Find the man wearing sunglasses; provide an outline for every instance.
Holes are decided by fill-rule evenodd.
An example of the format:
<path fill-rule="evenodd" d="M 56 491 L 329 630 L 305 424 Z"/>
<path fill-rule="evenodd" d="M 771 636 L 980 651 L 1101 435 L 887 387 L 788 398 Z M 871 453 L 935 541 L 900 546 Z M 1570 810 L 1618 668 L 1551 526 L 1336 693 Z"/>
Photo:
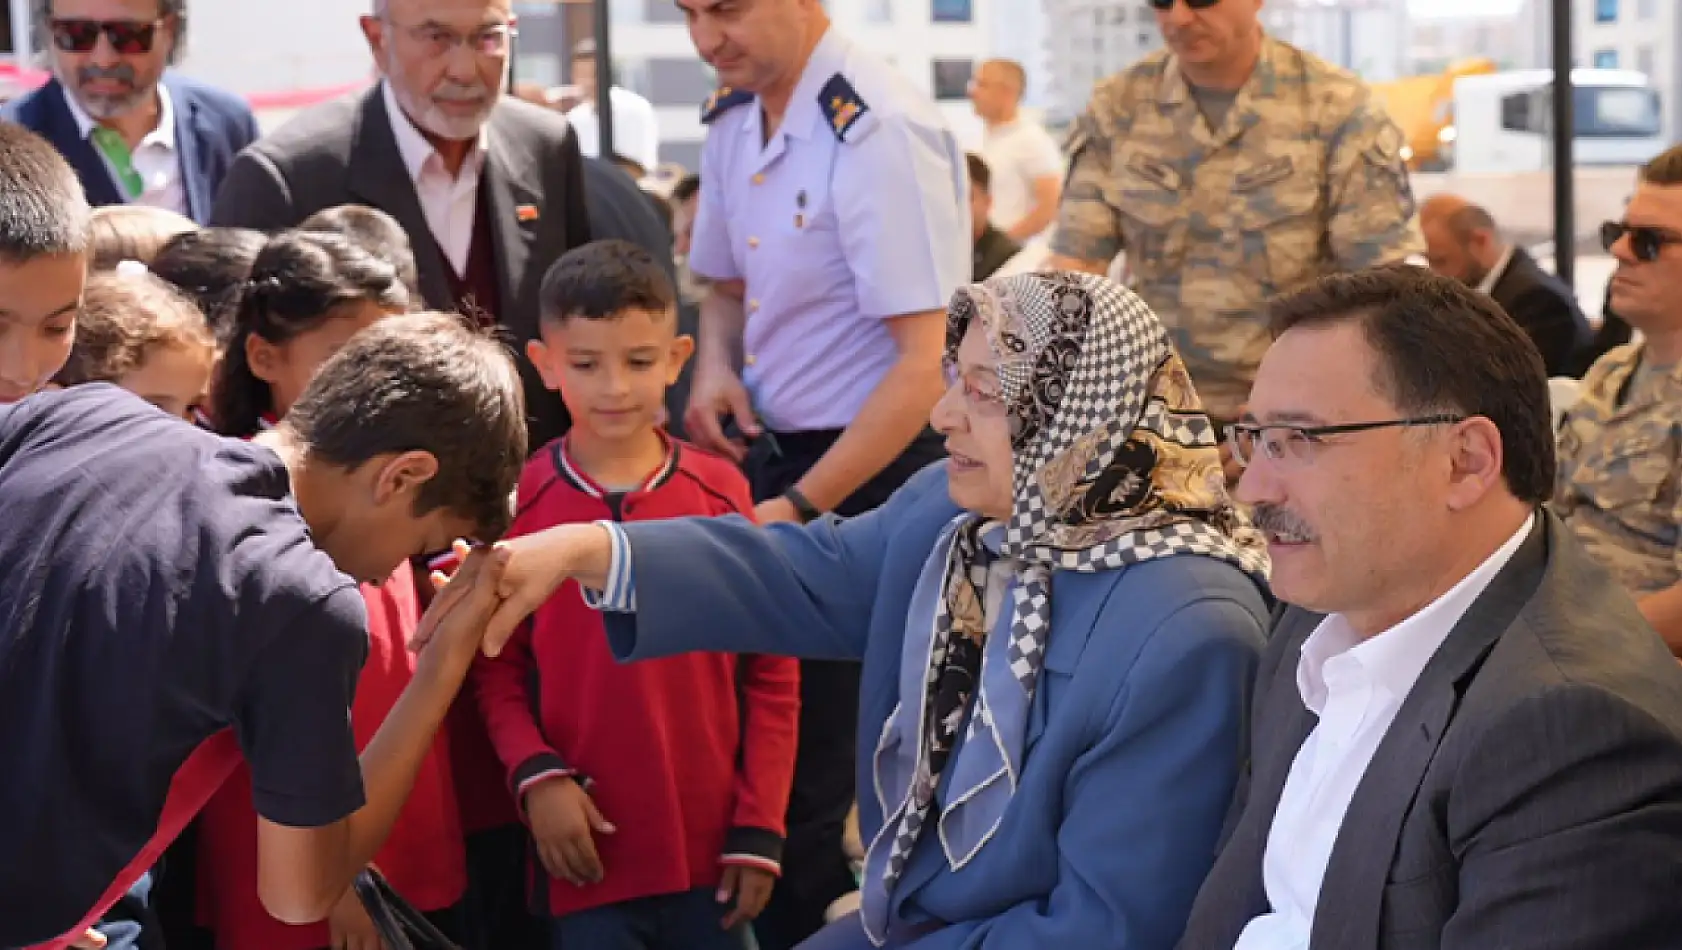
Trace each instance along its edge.
<path fill-rule="evenodd" d="M 1401 151 L 1403 137 L 1358 77 L 1263 34 L 1258 16 L 1263 0 L 1150 0 L 1167 47 L 1097 86 L 1070 139 L 1071 166 L 1051 247 L 1060 267 L 1102 274 L 1124 249 L 1137 291 L 1168 326 L 1211 415 L 1223 423 L 1237 420 L 1269 338 L 1262 304 L 1269 296 L 1299 288 L 1324 274 L 1404 259 L 1423 250 Z"/>
<path fill-rule="evenodd" d="M 42 88 L 0 107 L 0 117 L 26 126 L 50 141 L 76 170 L 91 205 L 134 203 L 157 207 L 183 214 L 201 223 L 208 220 L 215 194 L 236 154 L 259 135 L 255 117 L 243 99 L 169 71 L 181 56 L 187 21 L 186 0 L 32 0 L 36 34 L 46 48 L 53 79 Z"/>
<path fill-rule="evenodd" d="M 1642 340 L 1615 348 L 1596 361 L 1583 380 L 1580 399 L 1566 412 L 1559 435 L 1559 472 L 1553 505 L 1589 550 L 1635 596 L 1644 616 L 1682 657 L 1682 293 L 1682 146 L 1665 152 L 1645 166 L 1622 220 L 1602 224 L 1601 241 L 1619 263 L 1610 285 L 1611 304 L 1642 335 Z"/>

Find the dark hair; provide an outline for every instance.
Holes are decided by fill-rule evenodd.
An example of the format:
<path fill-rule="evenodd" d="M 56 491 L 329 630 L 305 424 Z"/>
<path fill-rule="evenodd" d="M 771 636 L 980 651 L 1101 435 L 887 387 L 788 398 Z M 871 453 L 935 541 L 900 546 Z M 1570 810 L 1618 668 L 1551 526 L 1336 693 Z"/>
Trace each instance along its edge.
<path fill-rule="evenodd" d="M 220 339 L 225 335 L 254 261 L 269 239 L 261 232 L 242 228 L 212 227 L 179 234 L 165 242 L 149 265 L 153 273 L 193 298 L 207 321 Z"/>
<path fill-rule="evenodd" d="M 510 498 L 526 458 L 527 438 L 521 379 L 509 351 L 489 335 L 469 328 L 463 318 L 449 313 L 402 314 L 381 321 L 356 336 L 321 366 L 285 419 L 311 456 L 350 470 L 384 454 L 424 450 L 438 459 L 438 473 L 420 490 L 415 513 L 421 516 L 440 507 L 473 521 L 486 540 L 501 535 L 511 518 Z"/>
<path fill-rule="evenodd" d="M 1270 301 L 1269 312 L 1275 338 L 1294 328 L 1358 320 L 1382 368 L 1377 383 L 1405 415 L 1449 414 L 1485 416 L 1497 427 L 1504 447 L 1503 478 L 1512 494 L 1526 503 L 1540 504 L 1552 496 L 1555 474 L 1555 446 L 1546 373 L 1539 353 L 1527 334 L 1493 300 L 1457 281 L 1406 263 L 1325 277 L 1303 289 Z"/>
<path fill-rule="evenodd" d="M 540 298 L 543 320 L 560 322 L 571 318 L 598 319 L 613 318 L 632 308 L 661 313 L 672 313 L 676 302 L 675 290 L 666 272 L 649 252 L 627 241 L 614 239 L 594 241 L 568 251 L 549 268 L 541 285 Z"/>
<path fill-rule="evenodd" d="M 25 263 L 39 257 L 87 253 L 90 238 L 89 227 L 91 212 L 76 174 L 53 146 L 25 127 L 0 121 L 0 261 L 16 264 Z"/>
<path fill-rule="evenodd" d="M 173 44 L 167 62 L 171 66 L 178 65 L 185 52 L 188 25 L 187 0 L 159 0 L 159 19 L 174 17 L 174 27 L 171 34 Z M 35 0 L 33 7 L 35 39 L 35 48 L 39 50 L 52 50 L 50 23 L 53 15 L 52 0 Z"/>
<path fill-rule="evenodd" d="M 658 216 L 662 222 L 667 235 L 673 234 L 675 227 L 675 213 L 672 203 L 659 195 L 645 192 L 650 200 Z"/>
<path fill-rule="evenodd" d="M 971 183 L 980 188 L 983 193 L 990 193 L 990 184 L 991 174 L 990 169 L 985 160 L 975 153 L 966 153 L 968 172 Z"/>
<path fill-rule="evenodd" d="M 1670 147 L 1652 159 L 1641 168 L 1640 180 L 1646 183 L 1661 186 L 1669 186 L 1682 185 L 1682 145 Z"/>
<path fill-rule="evenodd" d="M 95 271 L 111 270 L 124 260 L 131 260 L 150 265 L 163 246 L 174 237 L 197 229 L 197 225 L 189 218 L 168 210 L 144 205 L 123 204 L 99 207 L 91 211 L 89 269 Z"/>
<path fill-rule="evenodd" d="M 671 190 L 671 200 L 675 202 L 688 201 L 699 193 L 701 182 L 699 174 L 689 173 L 678 180 Z"/>
<path fill-rule="evenodd" d="M 171 285 L 152 275 L 103 272 L 90 275 L 77 316 L 74 345 L 68 361 L 54 379 L 59 385 L 68 386 L 101 381 L 116 381 L 143 364 L 156 346 L 176 346 L 199 350 L 207 360 L 214 349 L 214 340 L 197 306 Z"/>
<path fill-rule="evenodd" d="M 418 269 L 410 237 L 399 222 L 390 214 L 372 207 L 355 204 L 347 204 L 321 210 L 305 219 L 298 227 L 303 231 L 337 233 L 343 235 L 360 248 L 395 265 L 399 276 L 415 302 L 420 298 Z"/>
<path fill-rule="evenodd" d="M 410 298 L 393 265 L 366 252 L 339 234 L 291 231 L 273 236 L 256 256 L 241 293 L 213 385 L 211 417 L 218 432 L 232 436 L 250 436 L 259 430 L 262 415 L 274 407 L 269 385 L 253 373 L 246 352 L 246 340 L 253 334 L 273 344 L 281 344 L 324 325 L 343 305 L 368 302 L 393 310 L 407 310 Z"/>

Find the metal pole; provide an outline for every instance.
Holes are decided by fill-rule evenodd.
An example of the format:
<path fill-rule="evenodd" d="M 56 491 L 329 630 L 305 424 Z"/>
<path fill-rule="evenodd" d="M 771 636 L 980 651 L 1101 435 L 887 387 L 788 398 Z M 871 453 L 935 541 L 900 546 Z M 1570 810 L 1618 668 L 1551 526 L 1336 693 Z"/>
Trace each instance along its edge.
<path fill-rule="evenodd" d="M 593 29 L 596 52 L 596 108 L 598 124 L 599 158 L 611 161 L 614 157 L 614 117 L 611 102 L 611 92 L 613 81 L 611 34 L 610 0 L 593 0 Z"/>
<path fill-rule="evenodd" d="M 1572 24 L 1571 0 L 1552 0 L 1552 110 L 1555 232 L 1554 241 L 1555 273 L 1568 286 L 1574 286 L 1575 229 L 1574 218 L 1574 141 L 1575 133 L 1571 43 Z"/>

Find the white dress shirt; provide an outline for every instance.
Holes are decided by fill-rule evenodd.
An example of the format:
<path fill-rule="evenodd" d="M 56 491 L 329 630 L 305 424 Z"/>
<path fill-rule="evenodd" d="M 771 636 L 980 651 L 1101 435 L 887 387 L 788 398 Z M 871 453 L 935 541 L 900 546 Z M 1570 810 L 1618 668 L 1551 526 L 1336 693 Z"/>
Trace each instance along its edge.
<path fill-rule="evenodd" d="M 131 150 L 131 165 L 145 184 L 139 197 L 130 196 L 116 168 L 96 144 L 89 142 L 101 159 L 116 186 L 116 191 L 131 203 L 168 210 L 185 216 L 188 210 L 176 138 L 176 123 L 173 105 L 168 89 L 161 83 L 156 86 L 159 105 L 158 125 L 143 137 L 138 146 Z M 63 92 L 66 103 L 84 141 L 89 141 L 97 124 L 67 87 Z"/>
<path fill-rule="evenodd" d="M 1012 121 L 989 127 L 984 131 L 981 155 L 990 172 L 991 224 L 1002 230 L 1008 230 L 1027 216 L 1034 206 L 1034 182 L 1048 176 L 1061 178 L 1065 172 L 1065 163 L 1059 146 L 1042 126 L 1024 117 L 1018 117 Z"/>
<path fill-rule="evenodd" d="M 1307 950 L 1324 874 L 1346 812 L 1372 758 L 1417 679 L 1463 615 L 1520 546 L 1536 522 L 1532 516 L 1499 549 L 1445 594 L 1392 628 L 1363 641 L 1341 615 L 1328 615 L 1303 644 L 1296 682 L 1304 704 L 1319 720 L 1293 760 L 1269 834 L 1263 858 L 1263 881 L 1271 912 L 1249 922 L 1232 950 Z"/>
<path fill-rule="evenodd" d="M 475 148 L 471 150 L 458 175 L 452 178 L 441 156 L 401 108 L 389 83 L 382 84 L 384 101 L 402 159 L 408 171 L 430 231 L 443 254 L 458 277 L 464 277 L 470 252 L 476 214 L 478 186 L 488 145 L 488 130 L 482 127 Z"/>
<path fill-rule="evenodd" d="M 1509 246 L 1475 289 L 1486 295 L 1492 294 L 1494 288 L 1503 276 L 1510 264 L 1514 255 L 1514 246 Z"/>
<path fill-rule="evenodd" d="M 659 165 L 659 124 L 655 108 L 649 100 L 630 90 L 615 86 L 610 88 L 614 128 L 614 151 L 640 165 L 651 174 Z M 587 156 L 600 158 L 599 121 L 595 102 L 583 102 L 567 112 L 565 117 L 577 135 L 580 151 Z"/>

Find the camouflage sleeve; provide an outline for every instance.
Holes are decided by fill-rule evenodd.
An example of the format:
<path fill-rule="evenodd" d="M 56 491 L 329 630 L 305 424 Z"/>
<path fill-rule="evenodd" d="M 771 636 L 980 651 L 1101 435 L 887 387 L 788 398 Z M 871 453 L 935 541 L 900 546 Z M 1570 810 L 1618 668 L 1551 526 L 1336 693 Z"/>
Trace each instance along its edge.
<path fill-rule="evenodd" d="M 1085 261 L 1107 264 L 1123 250 L 1123 239 L 1117 211 L 1105 198 L 1105 187 L 1112 168 L 1113 138 L 1099 123 L 1097 113 L 1101 96 L 1095 93 L 1093 101 L 1072 128 L 1065 150 L 1069 156 L 1069 169 L 1059 204 L 1057 221 L 1050 244 L 1054 254 Z"/>
<path fill-rule="evenodd" d="M 1397 262 L 1425 251 L 1415 216 L 1416 207 L 1401 151 L 1405 140 L 1395 124 L 1370 97 L 1334 132 L 1328 158 L 1329 213 L 1328 238 L 1333 256 L 1342 270 L 1356 270 L 1378 264 Z"/>

